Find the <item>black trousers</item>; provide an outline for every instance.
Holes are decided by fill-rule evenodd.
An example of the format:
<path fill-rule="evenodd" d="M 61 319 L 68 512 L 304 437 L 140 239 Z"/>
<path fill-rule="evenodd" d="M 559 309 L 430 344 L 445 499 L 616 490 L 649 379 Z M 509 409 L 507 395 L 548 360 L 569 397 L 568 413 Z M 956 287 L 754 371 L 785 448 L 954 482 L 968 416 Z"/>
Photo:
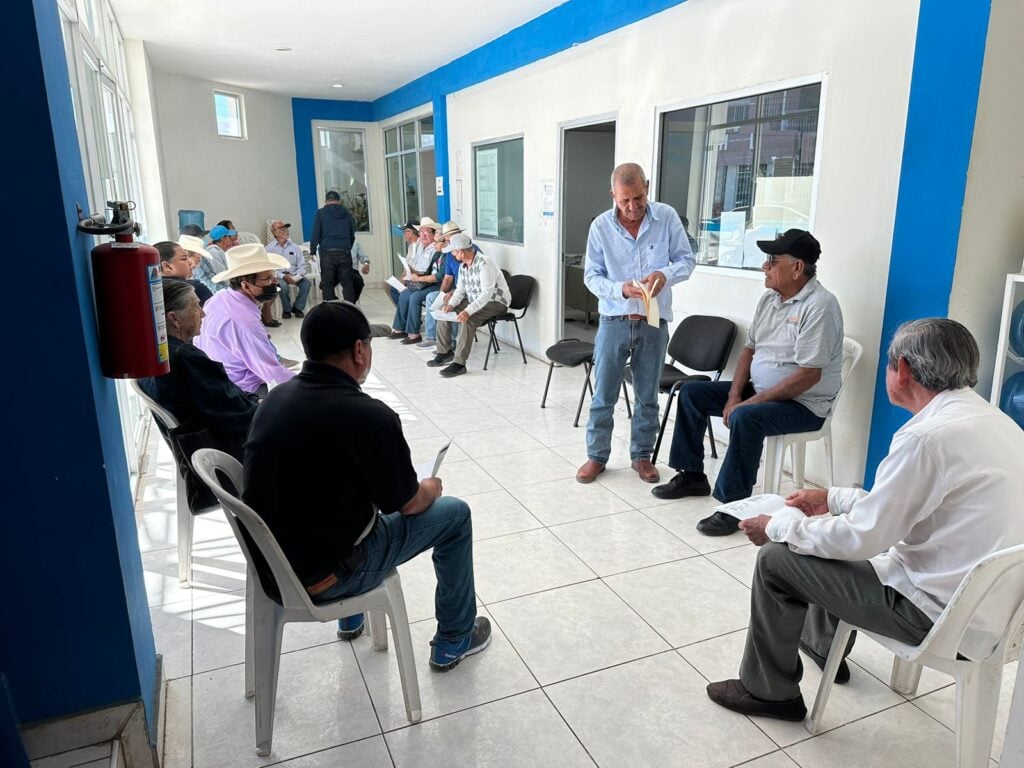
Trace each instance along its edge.
<path fill-rule="evenodd" d="M 336 299 L 335 287 L 341 284 L 343 297 L 346 301 L 355 302 L 361 289 L 361 284 L 357 293 L 356 281 L 363 282 L 353 267 L 350 249 L 322 249 L 321 256 L 321 289 L 324 302 Z"/>

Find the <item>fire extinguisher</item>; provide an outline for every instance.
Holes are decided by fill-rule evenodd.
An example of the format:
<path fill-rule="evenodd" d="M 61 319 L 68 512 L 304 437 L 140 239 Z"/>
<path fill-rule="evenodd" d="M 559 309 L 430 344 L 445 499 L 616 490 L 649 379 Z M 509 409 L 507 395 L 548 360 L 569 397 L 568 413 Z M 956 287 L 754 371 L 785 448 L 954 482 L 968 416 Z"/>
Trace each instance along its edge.
<path fill-rule="evenodd" d="M 159 255 L 154 247 L 134 241 L 139 227 L 131 220 L 132 201 L 113 201 L 106 204 L 112 213 L 108 224 L 103 216 L 94 215 L 80 220 L 77 227 L 80 231 L 95 235 L 112 235 L 113 241 L 97 245 L 91 252 L 92 268 L 102 373 L 109 378 L 138 378 L 158 376 L 168 373 L 170 369 Z"/>

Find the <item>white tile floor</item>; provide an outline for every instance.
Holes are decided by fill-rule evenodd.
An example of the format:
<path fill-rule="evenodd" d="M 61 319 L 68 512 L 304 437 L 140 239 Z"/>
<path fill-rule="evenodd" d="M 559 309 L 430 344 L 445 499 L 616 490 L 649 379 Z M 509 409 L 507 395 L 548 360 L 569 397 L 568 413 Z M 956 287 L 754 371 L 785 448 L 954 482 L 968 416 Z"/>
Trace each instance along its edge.
<path fill-rule="evenodd" d="M 464 497 L 473 507 L 477 596 L 495 631 L 492 646 L 445 675 L 431 672 L 426 663 L 433 613 L 433 571 L 425 555 L 400 568 L 418 657 L 424 722 L 408 725 L 393 655 L 374 652 L 367 637 L 341 643 L 332 625 L 287 626 L 272 755 L 265 759 L 254 754 L 253 704 L 243 697 L 244 561 L 220 512 L 198 518 L 193 553 L 193 589 L 180 590 L 177 579 L 173 473 L 169 452 L 153 438 L 153 471 L 143 478 L 137 515 L 156 641 L 168 680 L 164 760 L 167 768 L 284 765 L 290 768 L 474 766 L 755 766 L 759 768 L 954 765 L 951 680 L 926 670 L 918 697 L 908 699 L 887 688 L 889 659 L 881 647 L 862 639 L 853 653 L 852 681 L 834 690 L 823 734 L 811 739 L 801 725 L 737 716 L 710 703 L 703 690 L 708 681 L 735 676 L 747 623 L 750 579 L 756 550 L 739 535 L 712 540 L 692 528 L 711 506 L 709 498 L 661 503 L 628 467 L 628 422 L 620 406 L 609 470 L 589 487 L 574 482 L 575 467 L 585 459 L 584 429 L 571 427 L 583 372 L 556 369 L 546 410 L 538 408 L 548 366 L 535 358 L 525 365 L 510 346 L 482 372 L 483 333 L 465 376 L 446 381 L 424 365 L 430 354 L 386 339 L 374 340 L 374 370 L 366 388 L 401 414 L 415 462 L 429 460 L 447 434 L 455 437 L 441 474 L 447 494 Z M 297 319 L 272 332 L 281 354 L 301 359 Z M 1014 668 L 1008 668 L 992 757 L 1000 755 Z M 390 322 L 390 306 L 367 295 L 362 304 L 373 322 Z M 818 669 L 808 662 L 804 691 L 809 705 L 818 681 Z"/>

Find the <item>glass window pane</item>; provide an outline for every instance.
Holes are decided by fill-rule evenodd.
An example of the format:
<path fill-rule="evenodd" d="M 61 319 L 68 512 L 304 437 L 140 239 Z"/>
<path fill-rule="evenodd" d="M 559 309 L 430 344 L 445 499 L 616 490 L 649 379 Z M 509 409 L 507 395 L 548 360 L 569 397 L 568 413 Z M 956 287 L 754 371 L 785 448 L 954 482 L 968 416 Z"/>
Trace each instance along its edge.
<path fill-rule="evenodd" d="M 420 119 L 420 137 L 421 147 L 426 148 L 434 146 L 434 125 L 433 116 Z"/>
<path fill-rule="evenodd" d="M 758 269 L 764 258 L 755 244 L 791 227 L 810 228 L 820 84 L 812 84 L 668 113 L 662 116 L 662 139 L 659 151 L 659 200 L 675 207 L 684 221 L 699 263 L 735 268 Z"/>
<path fill-rule="evenodd" d="M 401 140 L 401 150 L 407 150 L 416 149 L 415 128 L 415 122 L 411 122 L 400 126 Z"/>
<path fill-rule="evenodd" d="M 109 200 L 127 200 L 127 189 L 122 168 L 121 149 L 122 143 L 119 134 L 115 94 L 108 86 L 102 85 L 101 90 L 103 110 L 104 129 L 109 165 L 109 180 L 104 180 L 107 187 L 107 193 L 112 195 Z"/>
<path fill-rule="evenodd" d="M 420 183 L 420 199 L 421 215 L 437 219 L 437 201 L 435 177 L 435 154 L 433 150 L 423 151 L 418 154 Z"/>
<path fill-rule="evenodd" d="M 360 130 L 319 128 L 318 148 L 322 187 L 325 193 L 333 190 L 340 194 L 342 204 L 349 210 L 355 220 L 357 231 L 370 231 L 364 133 Z"/>
<path fill-rule="evenodd" d="M 402 178 L 405 192 L 406 214 L 409 219 L 418 220 L 425 214 L 421 214 L 418 180 L 417 158 L 415 154 L 406 154 L 399 157 L 402 169 Z"/>
<path fill-rule="evenodd" d="M 522 138 L 474 147 L 474 169 L 475 223 L 476 235 L 519 243 L 523 242 L 524 187 L 523 180 L 523 141 Z"/>
<path fill-rule="evenodd" d="M 214 95 L 216 120 L 218 135 L 224 137 L 243 138 L 241 97 L 237 95 L 215 91 Z"/>
<path fill-rule="evenodd" d="M 385 153 L 390 154 L 398 151 L 398 128 L 394 128 L 385 131 L 384 135 L 385 141 Z"/>

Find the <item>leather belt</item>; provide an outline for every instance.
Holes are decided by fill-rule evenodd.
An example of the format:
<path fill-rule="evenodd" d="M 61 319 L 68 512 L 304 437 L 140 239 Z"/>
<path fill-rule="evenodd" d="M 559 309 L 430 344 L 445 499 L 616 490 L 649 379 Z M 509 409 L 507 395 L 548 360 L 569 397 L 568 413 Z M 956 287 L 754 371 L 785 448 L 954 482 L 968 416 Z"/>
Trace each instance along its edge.
<path fill-rule="evenodd" d="M 610 319 L 617 319 L 640 320 L 646 320 L 648 316 L 640 314 L 627 314 L 629 315 L 608 316 L 604 316 Z"/>

